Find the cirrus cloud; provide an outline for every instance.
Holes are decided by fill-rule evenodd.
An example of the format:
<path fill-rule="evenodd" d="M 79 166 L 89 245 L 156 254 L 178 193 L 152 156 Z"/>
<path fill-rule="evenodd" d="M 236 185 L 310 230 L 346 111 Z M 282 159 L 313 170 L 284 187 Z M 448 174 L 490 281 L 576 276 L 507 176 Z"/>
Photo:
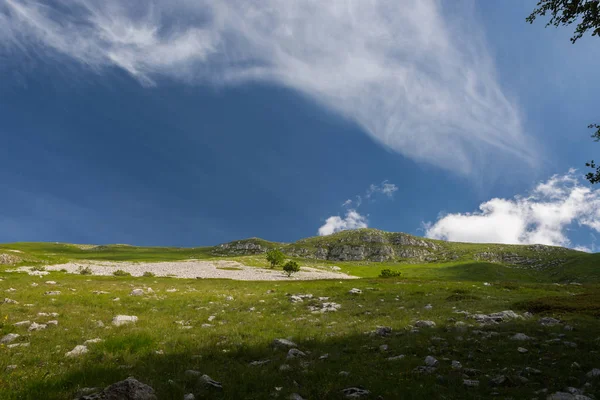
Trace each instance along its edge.
<path fill-rule="evenodd" d="M 59 2 L 42 2 L 34 0 L 0 0 L 0 59 L 20 53 L 36 53 L 38 59 L 61 61 L 60 57 L 67 57 L 100 73 L 111 67 L 122 68 L 145 85 L 153 86 L 163 77 L 199 84 L 232 85 L 251 81 L 275 83 L 294 89 L 357 124 L 375 140 L 390 149 L 414 160 L 430 163 L 467 176 L 479 171 L 489 157 L 516 159 L 529 163 L 537 157 L 523 130 L 518 106 L 502 89 L 496 76 L 493 60 L 474 12 L 467 3 L 453 3 L 447 10 L 436 0 L 344 0 L 334 1 L 226 0 L 171 0 L 144 2 L 109 0 L 66 0 Z"/>

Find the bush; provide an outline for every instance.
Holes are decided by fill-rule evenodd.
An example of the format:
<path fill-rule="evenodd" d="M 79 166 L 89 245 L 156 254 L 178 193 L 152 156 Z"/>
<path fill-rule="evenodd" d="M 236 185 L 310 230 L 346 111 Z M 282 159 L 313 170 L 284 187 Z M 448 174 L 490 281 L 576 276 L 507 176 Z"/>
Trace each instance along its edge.
<path fill-rule="evenodd" d="M 130 273 L 119 269 L 119 270 L 114 271 L 113 274 L 115 276 L 131 276 L 131 274 Z"/>
<path fill-rule="evenodd" d="M 147 271 L 143 273 L 143 277 L 155 277 L 155 274 L 151 272 Z"/>
<path fill-rule="evenodd" d="M 284 260 L 285 260 L 285 256 L 280 250 L 276 249 L 271 249 L 266 253 L 266 257 L 267 261 L 271 264 L 271 268 L 274 268 L 279 265 L 283 264 Z"/>
<path fill-rule="evenodd" d="M 63 268 L 58 272 L 68 273 L 67 272 L 69 271 L 67 269 Z"/>
<path fill-rule="evenodd" d="M 82 275 L 90 275 L 92 274 L 92 270 L 90 267 L 86 267 L 80 266 L 78 268 L 78 273 Z"/>
<path fill-rule="evenodd" d="M 388 278 L 399 277 L 401 274 L 401 272 L 397 271 L 393 271 L 389 269 L 382 269 L 379 275 L 380 278 Z"/>
<path fill-rule="evenodd" d="M 300 271 L 300 267 L 298 263 L 294 261 L 288 261 L 283 267 L 284 272 L 290 277 L 293 273 L 296 273 Z"/>
<path fill-rule="evenodd" d="M 46 267 L 45 266 L 37 265 L 39 266 L 34 266 L 31 268 L 33 272 L 34 271 L 46 271 Z"/>

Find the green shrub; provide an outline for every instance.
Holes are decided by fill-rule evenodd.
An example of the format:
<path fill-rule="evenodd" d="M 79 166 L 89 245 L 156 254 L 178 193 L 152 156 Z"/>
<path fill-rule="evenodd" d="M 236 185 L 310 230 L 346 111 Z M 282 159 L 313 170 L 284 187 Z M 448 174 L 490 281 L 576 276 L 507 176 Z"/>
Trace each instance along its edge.
<path fill-rule="evenodd" d="M 130 273 L 119 269 L 119 270 L 114 271 L 113 274 L 115 276 L 131 276 L 131 274 Z"/>
<path fill-rule="evenodd" d="M 90 267 L 86 267 L 80 266 L 78 268 L 78 273 L 82 275 L 90 275 L 92 274 L 92 270 Z"/>
<path fill-rule="evenodd" d="M 68 273 L 67 272 L 69 271 L 67 269 L 63 268 L 58 272 Z"/>
<path fill-rule="evenodd" d="M 379 277 L 382 278 L 388 278 L 399 277 L 401 274 L 401 272 L 397 271 L 393 271 L 390 269 L 382 269 L 380 272 Z"/>
<path fill-rule="evenodd" d="M 147 271 L 143 273 L 143 277 L 155 277 L 155 274 L 151 272 Z"/>
<path fill-rule="evenodd" d="M 39 266 L 34 266 L 31 268 L 33 272 L 34 271 L 46 271 L 46 267 L 41 265 L 37 265 Z"/>
<path fill-rule="evenodd" d="M 298 263 L 294 261 L 288 261 L 283 267 L 284 272 L 290 277 L 293 273 L 296 273 L 300 271 L 300 267 Z"/>
<path fill-rule="evenodd" d="M 285 256 L 280 250 L 276 249 L 271 249 L 266 253 L 266 257 L 267 261 L 271 264 L 271 268 L 275 268 L 275 267 L 280 265 L 283 264 L 284 260 L 285 260 Z"/>

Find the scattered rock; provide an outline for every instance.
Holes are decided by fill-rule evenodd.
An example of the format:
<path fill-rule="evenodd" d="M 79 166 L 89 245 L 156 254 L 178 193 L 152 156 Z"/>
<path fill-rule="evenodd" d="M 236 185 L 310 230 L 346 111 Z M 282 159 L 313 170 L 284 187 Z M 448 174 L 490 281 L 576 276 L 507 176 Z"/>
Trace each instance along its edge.
<path fill-rule="evenodd" d="M 29 320 L 25 321 L 21 321 L 13 324 L 13 326 L 19 327 L 22 326 L 27 326 L 31 325 L 31 321 L 27 321 Z"/>
<path fill-rule="evenodd" d="M 359 398 L 364 396 L 368 396 L 371 392 L 367 390 L 359 387 L 351 387 L 342 390 L 343 395 L 348 398 Z"/>
<path fill-rule="evenodd" d="M 295 348 L 293 348 L 289 350 L 286 357 L 289 361 L 289 359 L 294 359 L 302 357 L 305 357 L 306 355 L 305 353 Z"/>
<path fill-rule="evenodd" d="M 66 353 L 65 356 L 71 358 L 80 356 L 88 352 L 88 348 L 84 345 L 76 345 L 74 349 Z"/>
<path fill-rule="evenodd" d="M 61 291 L 47 291 L 43 294 L 45 295 L 52 296 L 60 295 L 61 293 Z"/>
<path fill-rule="evenodd" d="M 8 304 L 20 304 L 16 301 L 8 298 L 4 298 L 4 299 L 3 303 Z"/>
<path fill-rule="evenodd" d="M 585 375 L 590 378 L 600 377 L 600 369 L 594 368 Z"/>
<path fill-rule="evenodd" d="M 539 324 L 543 326 L 554 326 L 561 323 L 560 322 L 560 321 L 554 318 L 548 317 L 544 317 L 539 320 Z"/>
<path fill-rule="evenodd" d="M 213 315 L 212 315 L 208 317 L 208 321 L 211 322 L 217 317 Z"/>
<path fill-rule="evenodd" d="M 195 400 L 195 397 L 193 393 L 187 393 L 189 394 L 185 394 L 183 400 Z"/>
<path fill-rule="evenodd" d="M 459 361 L 453 360 L 451 364 L 452 369 L 457 370 L 458 370 L 462 369 L 462 365 Z"/>
<path fill-rule="evenodd" d="M 267 359 L 263 360 L 258 360 L 250 362 L 250 365 L 253 366 L 260 366 L 271 362 L 271 360 Z"/>
<path fill-rule="evenodd" d="M 5 370 L 6 372 L 10 372 L 16 369 L 17 367 L 17 365 L 7 365 Z"/>
<path fill-rule="evenodd" d="M 347 293 L 352 294 L 361 294 L 362 292 L 362 290 L 357 288 L 353 288 Z M 351 387 L 350 389 L 352 389 Z"/>
<path fill-rule="evenodd" d="M 136 323 L 138 319 L 138 317 L 136 316 L 118 315 L 113 318 L 112 323 L 113 325 L 118 326 L 124 325 L 127 324 Z"/>
<path fill-rule="evenodd" d="M 430 310 L 434 307 L 430 304 L 427 304 L 424 308 L 424 309 L 429 310 Z"/>
<path fill-rule="evenodd" d="M 479 385 L 479 381 L 477 380 L 463 379 L 463 385 L 469 387 L 478 387 Z"/>
<path fill-rule="evenodd" d="M 288 398 L 290 400 L 305 400 L 300 395 L 296 393 L 292 393 Z"/>
<path fill-rule="evenodd" d="M 221 383 L 214 380 L 209 376 L 205 374 L 201 376 L 200 381 L 209 386 L 213 387 L 217 389 L 222 389 L 222 385 Z"/>
<path fill-rule="evenodd" d="M 46 281 L 45 283 L 49 285 L 56 285 L 56 282 L 54 281 Z"/>
<path fill-rule="evenodd" d="M 144 294 L 144 293 L 143 289 L 133 289 L 130 293 L 131 296 L 143 296 Z"/>
<path fill-rule="evenodd" d="M 430 367 L 435 367 L 439 363 L 437 359 L 432 356 L 427 356 L 425 359 L 425 364 Z"/>
<path fill-rule="evenodd" d="M 85 345 L 99 343 L 103 341 L 101 338 L 93 338 L 95 339 L 90 339 L 85 341 L 84 344 Z"/>
<path fill-rule="evenodd" d="M 490 385 L 495 386 L 499 386 L 507 382 L 507 380 L 506 376 L 502 375 L 500 375 L 490 379 Z"/>
<path fill-rule="evenodd" d="M 518 352 L 523 354 L 528 352 L 528 349 L 522 347 L 518 347 L 517 350 Z"/>
<path fill-rule="evenodd" d="M 78 400 L 123 400 L 127 399 L 136 400 L 158 400 L 154 392 L 153 388 L 131 377 L 107 387 L 101 392 L 93 395 L 80 397 Z"/>
<path fill-rule="evenodd" d="M 406 357 L 404 356 L 406 355 L 397 355 L 399 356 L 395 356 L 389 357 L 385 360 L 390 361 L 395 361 L 400 360 Z"/>
<path fill-rule="evenodd" d="M 376 335 L 383 337 L 386 337 L 391 336 L 392 332 L 392 328 L 391 327 L 383 326 L 378 326 L 373 333 Z"/>
<path fill-rule="evenodd" d="M 522 341 L 526 341 L 531 340 L 531 337 L 528 336 L 522 333 L 517 333 L 510 338 L 511 340 Z"/>
<path fill-rule="evenodd" d="M 7 344 L 12 342 L 17 339 L 21 335 L 13 333 L 9 333 L 0 339 L 0 344 Z"/>
<path fill-rule="evenodd" d="M 38 324 L 34 322 L 29 326 L 28 331 L 34 331 L 43 330 L 47 328 L 47 325 L 45 324 Z"/>
<path fill-rule="evenodd" d="M 523 319 L 523 316 L 520 315 L 511 310 L 505 310 L 505 311 L 489 314 L 477 314 L 469 315 L 469 318 L 474 319 L 479 323 L 483 325 L 496 324 L 507 321 L 515 319 Z"/>
<path fill-rule="evenodd" d="M 592 400 L 590 397 L 582 395 L 574 395 L 570 393 L 564 392 L 555 392 L 547 397 L 546 399 L 549 400 Z"/>
<path fill-rule="evenodd" d="M 274 345 L 272 346 L 279 347 L 297 347 L 296 343 L 286 339 L 279 338 L 274 340 L 272 344 Z"/>
<path fill-rule="evenodd" d="M 432 328 L 436 326 L 436 324 L 434 321 L 424 320 L 420 320 L 415 322 L 415 326 L 419 328 Z"/>

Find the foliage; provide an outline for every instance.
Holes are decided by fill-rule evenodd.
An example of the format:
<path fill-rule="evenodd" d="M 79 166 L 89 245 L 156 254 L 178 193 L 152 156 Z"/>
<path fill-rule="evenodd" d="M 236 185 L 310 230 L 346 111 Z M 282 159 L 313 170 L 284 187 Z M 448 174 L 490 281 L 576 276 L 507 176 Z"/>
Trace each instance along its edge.
<path fill-rule="evenodd" d="M 285 257 L 284 253 L 277 249 L 272 249 L 266 252 L 266 259 L 270 264 L 272 269 L 284 263 Z"/>
<path fill-rule="evenodd" d="M 295 261 L 289 261 L 283 266 L 283 270 L 289 277 L 294 273 L 296 273 L 300 271 L 300 267 L 298 263 Z"/>
<path fill-rule="evenodd" d="M 91 268 L 90 267 L 86 267 L 80 266 L 78 268 L 78 273 L 81 275 L 90 275 L 93 273 Z"/>
<path fill-rule="evenodd" d="M 550 13 L 550 19 L 546 26 L 554 25 L 555 26 L 566 26 L 578 21 L 574 34 L 570 41 L 574 43 L 583 36 L 586 32 L 591 31 L 591 36 L 600 36 L 600 0 L 539 0 L 537 7 L 525 20 L 532 24 L 538 16 L 545 16 Z"/>
<path fill-rule="evenodd" d="M 32 269 L 30 270 L 35 271 L 46 271 L 46 267 L 42 265 L 36 265 L 30 268 Z"/>
<path fill-rule="evenodd" d="M 590 172 L 586 174 L 586 178 L 590 183 L 594 184 L 600 182 L 600 165 L 595 164 L 594 159 L 586 164 L 586 166 L 596 170 L 594 172 Z M 591 129 L 596 129 L 596 131 L 592 134 L 592 138 L 596 141 L 600 141 L 600 124 L 592 124 L 588 126 Z"/>
<path fill-rule="evenodd" d="M 147 271 L 143 273 L 143 277 L 155 277 L 155 274 L 153 272 Z"/>
<path fill-rule="evenodd" d="M 400 271 L 394 271 L 390 269 L 382 269 L 379 275 L 380 278 L 389 278 L 398 277 L 402 274 L 401 273 Z"/>
<path fill-rule="evenodd" d="M 132 275 L 128 272 L 119 269 L 119 270 L 114 271 L 113 274 L 115 276 L 130 276 Z"/>

